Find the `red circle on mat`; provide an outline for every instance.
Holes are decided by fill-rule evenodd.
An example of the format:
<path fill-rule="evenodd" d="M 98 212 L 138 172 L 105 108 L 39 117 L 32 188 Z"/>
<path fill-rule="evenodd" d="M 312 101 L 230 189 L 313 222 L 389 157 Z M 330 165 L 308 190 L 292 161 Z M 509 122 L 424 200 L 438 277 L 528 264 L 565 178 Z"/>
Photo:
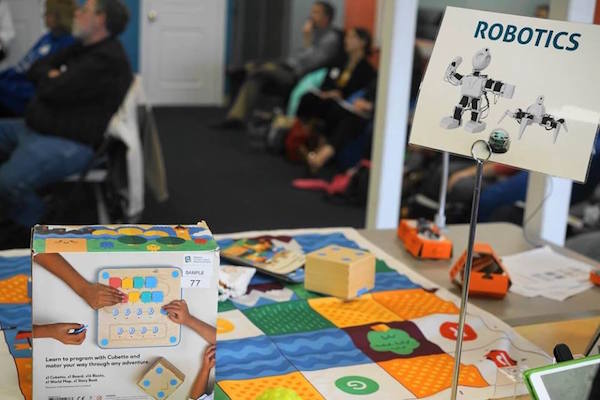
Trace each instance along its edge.
<path fill-rule="evenodd" d="M 453 340 L 457 340 L 458 328 L 458 323 L 452 322 L 444 322 L 440 327 L 440 332 L 442 336 L 448 339 Z M 475 331 L 467 324 L 465 324 L 463 334 L 463 341 L 471 341 L 477 339 L 477 335 Z"/>

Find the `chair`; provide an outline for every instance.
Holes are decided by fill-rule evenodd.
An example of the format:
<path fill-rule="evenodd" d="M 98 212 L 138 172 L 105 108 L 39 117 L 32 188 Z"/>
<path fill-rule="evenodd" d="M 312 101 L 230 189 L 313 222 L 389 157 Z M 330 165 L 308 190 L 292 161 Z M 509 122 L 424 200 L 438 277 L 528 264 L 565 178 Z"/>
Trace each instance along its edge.
<path fill-rule="evenodd" d="M 136 223 L 144 208 L 144 164 L 137 109 L 139 104 L 145 102 L 140 77 L 136 76 L 120 108 L 110 121 L 103 142 L 96 152 L 88 168 L 65 179 L 65 182 L 76 182 L 79 187 L 85 184 L 92 184 L 100 224 L 107 224 L 113 222 L 119 222 Z M 113 221 L 115 215 L 119 215 L 119 221 Z"/>

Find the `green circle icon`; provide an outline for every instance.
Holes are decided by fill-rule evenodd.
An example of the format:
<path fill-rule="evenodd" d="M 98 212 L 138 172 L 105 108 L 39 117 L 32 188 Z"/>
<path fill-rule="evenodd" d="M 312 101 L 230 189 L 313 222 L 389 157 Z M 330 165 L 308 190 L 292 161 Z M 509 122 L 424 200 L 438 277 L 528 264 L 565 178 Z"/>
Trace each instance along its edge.
<path fill-rule="evenodd" d="M 342 391 L 349 394 L 356 395 L 366 395 L 374 393 L 379 390 L 379 384 L 373 380 L 365 377 L 359 376 L 347 376 L 337 379 L 335 382 L 336 387 Z"/>

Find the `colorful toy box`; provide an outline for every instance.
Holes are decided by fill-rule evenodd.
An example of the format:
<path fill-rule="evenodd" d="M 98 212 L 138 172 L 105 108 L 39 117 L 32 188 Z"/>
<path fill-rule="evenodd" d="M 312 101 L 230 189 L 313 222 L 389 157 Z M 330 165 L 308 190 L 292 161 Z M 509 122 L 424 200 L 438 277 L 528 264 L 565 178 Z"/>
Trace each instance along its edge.
<path fill-rule="evenodd" d="M 397 235 L 404 244 L 407 251 L 415 257 L 426 259 L 450 259 L 452 256 L 452 242 L 440 232 L 439 228 L 433 223 L 424 219 L 414 220 L 410 220 L 402 219 L 397 231 Z"/>
<path fill-rule="evenodd" d="M 511 283 L 509 276 L 504 267 L 501 260 L 489 244 L 485 243 L 475 243 L 474 248 L 473 259 L 469 289 L 469 295 L 485 297 L 502 298 L 507 294 Z M 463 281 L 464 269 L 466 265 L 467 253 L 466 250 L 453 266 L 450 272 L 450 277 L 452 281 L 458 285 L 462 285 Z"/>
<path fill-rule="evenodd" d="M 347 248 L 335 245 L 331 245 L 310 253 L 306 256 L 305 275 L 305 289 L 316 292 L 330 295 L 344 299 L 351 299 L 369 291 L 374 287 L 375 275 L 375 257 L 370 253 L 364 250 Z"/>
<path fill-rule="evenodd" d="M 192 384 L 201 369 L 202 355 L 210 339 L 208 333 L 189 321 L 198 321 L 209 330 L 216 326 L 219 249 L 207 225 L 203 222 L 196 225 L 58 226 L 35 226 L 32 239 L 33 385 L 33 398 L 141 398 L 149 395 L 156 399 L 187 399 Z"/>

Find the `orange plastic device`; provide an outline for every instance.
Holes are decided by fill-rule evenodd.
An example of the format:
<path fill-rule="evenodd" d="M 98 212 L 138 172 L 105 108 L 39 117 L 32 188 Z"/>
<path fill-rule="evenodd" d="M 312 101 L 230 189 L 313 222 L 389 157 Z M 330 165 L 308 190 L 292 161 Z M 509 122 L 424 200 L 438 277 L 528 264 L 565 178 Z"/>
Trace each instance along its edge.
<path fill-rule="evenodd" d="M 507 293 L 511 284 L 510 278 L 503 265 L 500 259 L 489 244 L 485 243 L 475 243 L 474 248 L 473 260 L 469 290 L 470 295 L 486 297 L 503 298 Z M 453 282 L 461 286 L 463 282 L 464 270 L 466 264 L 467 252 L 465 251 L 453 266 L 450 272 L 450 277 Z"/>
<path fill-rule="evenodd" d="M 600 270 L 594 270 L 590 272 L 590 278 L 591 282 L 595 285 L 600 286 Z"/>
<path fill-rule="evenodd" d="M 426 259 L 450 259 L 452 255 L 452 242 L 440 232 L 439 228 L 431 222 L 423 219 L 417 220 L 410 220 L 402 219 L 397 231 L 398 238 L 402 240 L 407 251 L 415 257 Z"/>

